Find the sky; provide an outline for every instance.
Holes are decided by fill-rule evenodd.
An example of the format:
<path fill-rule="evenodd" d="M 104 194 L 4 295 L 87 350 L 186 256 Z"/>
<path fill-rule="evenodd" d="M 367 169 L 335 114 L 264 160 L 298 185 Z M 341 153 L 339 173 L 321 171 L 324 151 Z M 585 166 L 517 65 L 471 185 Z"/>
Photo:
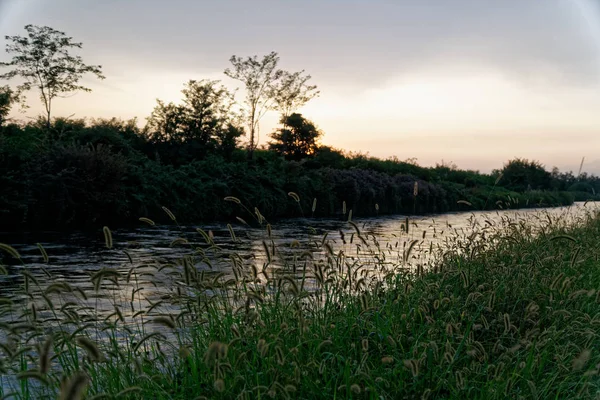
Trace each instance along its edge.
<path fill-rule="evenodd" d="M 55 101 L 55 116 L 137 118 L 143 123 L 158 99 L 179 102 L 184 83 L 191 79 L 218 79 L 232 89 L 239 85 L 222 74 L 232 55 L 261 57 L 272 51 L 279 52 L 281 68 L 291 71 L 305 70 L 322 93 L 299 111 L 324 131 L 323 144 L 380 157 L 416 158 L 422 166 L 453 162 L 460 167 L 489 172 L 515 157 L 541 161 L 546 167 L 577 171 L 584 156 L 584 171 L 600 174 L 600 0 L 307 0 L 299 1 L 251 0 L 189 1 L 177 0 L 0 0 L 0 35 L 23 35 L 25 24 L 46 25 L 66 33 L 84 44 L 79 53 L 87 64 L 102 64 L 105 81 L 86 78 L 82 82 L 94 91 Z M 261 120 L 261 143 L 266 142 L 278 119 L 274 112 Z M 12 114 L 20 119 L 42 112 L 36 94 L 31 92 L 28 114 Z M 9 55 L 0 51 L 1 61 L 9 61 Z"/>

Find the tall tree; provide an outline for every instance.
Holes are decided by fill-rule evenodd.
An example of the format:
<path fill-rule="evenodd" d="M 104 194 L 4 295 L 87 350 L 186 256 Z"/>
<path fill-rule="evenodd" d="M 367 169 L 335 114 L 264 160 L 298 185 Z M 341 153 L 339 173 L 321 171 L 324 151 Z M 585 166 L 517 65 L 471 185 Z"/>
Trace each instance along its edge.
<path fill-rule="evenodd" d="M 194 139 L 200 142 L 204 145 L 208 144 L 218 133 L 227 129 L 227 125 L 237 117 L 232 113 L 232 108 L 235 102 L 233 94 L 217 80 L 199 80 L 201 81 L 190 80 L 182 91 L 184 97 L 185 121 L 186 139 L 190 140 Z"/>
<path fill-rule="evenodd" d="M 243 130 L 239 128 L 241 116 L 232 109 L 234 104 L 234 94 L 216 80 L 189 80 L 182 91 L 183 97 L 183 104 L 176 104 L 172 103 L 166 104 L 159 100 L 157 105 L 149 118 L 146 130 L 149 134 L 150 141 L 162 148 L 171 148 L 172 161 L 182 162 L 190 158 L 202 158 L 211 151 L 216 150 L 225 156 L 230 155 L 237 143 L 237 138 L 243 134 Z"/>
<path fill-rule="evenodd" d="M 271 134 L 273 141 L 269 143 L 270 148 L 285 156 L 288 160 L 300 160 L 314 154 L 318 147 L 318 140 L 322 134 L 312 122 L 304 118 L 301 114 L 294 113 L 286 117 L 282 117 L 280 121 L 284 127 Z"/>
<path fill-rule="evenodd" d="M 238 139 L 244 132 L 241 127 L 243 115 L 234 109 L 235 101 L 235 94 L 230 91 L 217 80 L 209 80 L 205 79 L 200 81 L 190 80 L 182 91 L 184 96 L 183 103 L 185 111 L 184 127 L 186 140 L 197 144 L 197 155 L 202 156 L 212 150 L 216 150 L 223 156 L 229 158 L 237 146 Z"/>
<path fill-rule="evenodd" d="M 259 122 L 266 112 L 273 108 L 273 88 L 276 82 L 282 77 L 283 71 L 276 69 L 280 58 L 276 52 L 271 52 L 260 60 L 255 56 L 243 58 L 234 55 L 229 59 L 232 65 L 232 69 L 228 68 L 224 71 L 225 75 L 233 79 L 241 81 L 245 85 L 246 97 L 245 101 L 247 108 L 247 124 L 250 135 L 248 147 L 248 157 L 252 158 L 254 150 L 258 141 L 256 137 L 259 131 Z"/>
<path fill-rule="evenodd" d="M 292 73 L 283 70 L 280 80 L 271 88 L 271 94 L 274 101 L 274 108 L 281 113 L 284 120 L 297 110 L 306 104 L 310 100 L 319 95 L 316 85 L 308 85 L 307 82 L 311 79 L 311 75 L 303 75 L 303 71 Z"/>
<path fill-rule="evenodd" d="M 84 74 L 91 73 L 100 79 L 104 79 L 100 66 L 85 64 L 80 56 L 71 55 L 69 50 L 82 48 L 82 43 L 75 42 L 63 32 L 54 29 L 46 26 L 42 27 L 31 25 L 26 25 L 27 36 L 6 36 L 5 39 L 10 42 L 6 45 L 6 52 L 13 55 L 12 62 L 0 62 L 0 67 L 8 67 L 13 68 L 8 72 L 0 75 L 0 79 L 22 78 L 23 82 L 17 86 L 17 94 L 21 94 L 34 88 L 38 90 L 47 115 L 47 127 L 50 129 L 52 105 L 53 100 L 57 97 L 63 97 L 78 91 L 91 91 L 91 89 L 78 84 Z"/>
<path fill-rule="evenodd" d="M 251 159 L 258 142 L 259 126 L 260 119 L 270 110 L 279 110 L 283 116 L 282 121 L 286 121 L 293 111 L 298 109 L 320 93 L 315 85 L 308 85 L 307 81 L 311 79 L 311 75 L 304 75 L 304 70 L 293 73 L 276 68 L 280 59 L 277 52 L 271 52 L 260 60 L 257 56 L 242 58 L 234 55 L 230 59 L 233 68 L 227 68 L 224 72 L 228 77 L 240 81 L 244 84 L 246 93 L 247 119 L 247 124 L 250 134 L 248 149 L 248 155 Z"/>

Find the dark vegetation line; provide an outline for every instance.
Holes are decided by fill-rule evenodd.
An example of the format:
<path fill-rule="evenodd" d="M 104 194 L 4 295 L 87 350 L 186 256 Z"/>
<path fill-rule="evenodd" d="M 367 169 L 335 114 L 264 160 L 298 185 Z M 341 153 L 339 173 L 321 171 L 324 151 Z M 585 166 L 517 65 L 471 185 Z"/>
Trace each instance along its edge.
<path fill-rule="evenodd" d="M 333 216 L 342 213 L 342 202 L 357 216 L 397 213 L 410 214 L 464 210 L 566 205 L 576 200 L 599 199 L 600 178 L 583 174 L 562 173 L 555 169 L 548 173 L 539 162 L 515 159 L 491 174 L 462 170 L 453 165 L 439 165 L 429 168 L 418 166 L 414 161 L 384 160 L 319 145 L 322 133 L 314 123 L 295 111 L 319 94 L 315 86 L 308 84 L 310 77 L 303 71 L 292 73 L 278 68 L 279 57 L 275 51 L 261 58 L 232 56 L 224 75 L 243 84 L 245 98 L 240 100 L 217 80 L 189 80 L 182 91 L 183 99 L 180 104 L 158 102 L 144 127 L 140 127 L 136 120 L 52 118 L 52 100 L 65 94 L 89 90 L 78 83 L 83 74 L 91 74 L 103 79 L 100 66 L 89 66 L 68 51 L 82 47 L 63 33 L 50 28 L 27 25 L 27 36 L 9 36 L 6 51 L 14 57 L 0 66 L 10 68 L 0 79 L 19 78 L 22 83 L 14 88 L 0 86 L 0 230 L 94 228 L 108 224 L 115 227 L 135 222 L 138 218 L 163 216 L 161 206 L 168 206 L 175 214 L 186 215 L 186 222 L 247 218 L 221 199 L 233 195 L 256 207 L 268 218 L 300 216 L 299 208 L 289 192 L 299 193 L 302 211 L 316 217 Z M 47 114 L 33 121 L 13 121 L 7 118 L 12 106 L 23 101 L 29 90 L 37 90 Z M 270 134 L 269 145 L 257 146 L 257 135 L 260 119 L 266 112 L 281 113 L 280 127 Z M 242 144 L 242 135 L 249 139 Z"/>
<path fill-rule="evenodd" d="M 502 176 L 494 188 L 499 172 L 487 174 L 441 166 L 427 168 L 404 162 L 378 159 L 359 154 L 346 154 L 328 147 L 319 147 L 310 156 L 298 161 L 286 159 L 273 150 L 255 150 L 253 160 L 248 161 L 243 150 L 232 148 L 230 152 L 212 151 L 201 157 L 194 156 L 193 142 L 160 142 L 144 136 L 133 122 L 96 120 L 86 126 L 83 121 L 56 120 L 50 133 L 35 123 L 4 126 L 0 139 L 0 229 L 8 231 L 22 226 L 27 229 L 114 226 L 121 226 L 142 217 L 165 218 L 160 206 L 166 205 L 177 215 L 186 215 L 186 222 L 233 219 L 237 216 L 252 219 L 221 199 L 227 196 L 235 196 L 256 207 L 267 217 L 301 216 L 297 204 L 287 193 L 298 192 L 305 216 L 325 217 L 341 214 L 344 200 L 355 216 L 371 216 L 379 214 L 444 212 L 454 210 L 489 209 L 572 204 L 573 200 L 597 199 L 593 191 L 600 193 L 600 180 L 594 176 L 548 173 L 537 163 L 513 160 L 502 169 Z M 418 182 L 418 196 L 414 199 L 414 182 Z M 316 197 L 317 201 L 314 213 L 310 211 Z M 472 204 L 457 203 L 461 199 Z"/>

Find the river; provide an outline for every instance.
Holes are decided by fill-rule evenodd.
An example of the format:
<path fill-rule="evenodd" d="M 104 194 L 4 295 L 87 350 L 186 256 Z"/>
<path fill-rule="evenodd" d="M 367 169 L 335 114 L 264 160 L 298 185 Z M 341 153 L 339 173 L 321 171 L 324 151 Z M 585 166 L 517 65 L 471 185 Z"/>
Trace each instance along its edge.
<path fill-rule="evenodd" d="M 22 266 L 4 254 L 9 274 L 0 277 L 1 293 L 5 296 L 14 291 L 22 280 L 21 269 L 25 269 L 42 281 L 46 278 L 39 266 L 44 266 L 53 276 L 86 290 L 92 287 L 88 276 L 104 267 L 112 267 L 126 274 L 131 267 L 154 263 L 165 263 L 174 262 L 190 252 L 191 248 L 198 246 L 208 247 L 204 238 L 196 229 L 200 228 L 209 233 L 220 250 L 207 250 L 203 261 L 196 262 L 196 268 L 211 273 L 225 272 L 230 275 L 232 263 L 229 256 L 234 252 L 241 256 L 247 266 L 261 266 L 266 260 L 266 252 L 263 242 L 268 239 L 265 227 L 251 227 L 238 222 L 231 225 L 236 238 L 233 239 L 227 224 L 152 226 L 140 221 L 140 227 L 135 229 L 112 229 L 113 249 L 106 248 L 103 231 L 66 233 L 48 232 L 26 233 L 0 233 L 0 242 L 13 246 L 21 254 Z M 407 216 L 399 215 L 352 219 L 364 236 L 375 238 L 380 248 L 386 249 L 388 263 L 399 264 L 407 244 L 414 240 L 418 242 L 412 252 L 411 265 L 427 264 L 423 253 L 434 246 L 439 247 L 447 246 L 451 238 L 457 238 L 479 227 L 497 225 L 507 220 L 536 224 L 550 216 L 575 219 L 594 208 L 598 208 L 600 203 L 576 203 L 572 206 L 555 208 L 464 212 L 409 217 L 409 230 L 405 232 Z M 272 224 L 271 237 L 280 254 L 293 247 L 311 250 L 310 242 L 321 242 L 323 235 L 327 232 L 327 239 L 335 253 L 342 249 L 348 253 L 357 243 L 350 244 L 355 227 L 341 219 L 305 219 L 282 219 Z M 41 243 L 49 256 L 49 263 L 44 263 L 37 243 Z M 185 238 L 187 243 L 172 243 L 178 238 Z"/>
<path fill-rule="evenodd" d="M 181 260 L 185 255 L 196 254 L 191 263 L 195 271 L 209 277 L 220 275 L 223 280 L 234 274 L 234 269 L 254 270 L 254 277 L 260 277 L 258 271 L 291 273 L 301 276 L 302 257 L 308 254 L 314 261 L 312 269 L 324 255 L 325 247 L 335 254 L 344 253 L 353 266 L 381 268 L 391 271 L 425 269 L 431 264 L 432 249 L 460 248 L 460 242 L 474 236 L 485 242 L 486 233 L 510 226 L 515 229 L 552 223 L 574 224 L 583 220 L 586 213 L 600 208 L 600 203 L 577 203 L 573 206 L 558 208 L 463 212 L 409 217 L 400 215 L 371 218 L 354 218 L 353 224 L 341 219 L 287 219 L 274 222 L 269 234 L 265 224 L 261 227 L 250 227 L 238 222 L 230 227 L 223 223 L 198 226 L 151 226 L 142 222 L 137 229 L 113 229 L 112 234 L 112 248 L 107 248 L 103 231 L 63 233 L 49 232 L 25 233 L 0 233 L 0 243 L 8 244 L 20 253 L 20 261 L 3 252 L 1 256 L 8 274 L 0 275 L 0 300 L 10 298 L 13 304 L 0 302 L 0 322 L 6 327 L 34 320 L 46 329 L 74 331 L 79 326 L 98 342 L 108 337 L 98 333 L 98 322 L 115 318 L 116 309 L 125 326 L 135 327 L 136 315 L 154 316 L 176 314 L 179 308 L 165 299 L 182 298 L 171 294 L 189 288 L 182 283 Z M 95 290 L 90 276 L 106 268 L 119 273 L 119 285 L 103 282 L 99 290 Z M 9 391 L 19 387 L 15 377 L 9 374 L 0 384 L 0 388 Z M 165 334 L 165 339 L 174 343 L 177 336 L 170 333 L 161 325 L 151 323 L 148 328 Z M 119 330 L 120 344 L 132 340 L 129 333 Z M 30 276 L 28 295 L 23 292 L 24 273 Z M 46 264 L 37 243 L 42 245 L 49 257 Z M 3 327 L 0 331 L 0 343 L 8 340 Z M 68 289 L 56 285 L 61 282 L 68 283 Z M 309 281 L 303 288 L 310 291 L 312 286 Z M 316 279 L 316 272 L 312 270 L 312 280 Z M 206 233 L 206 238 L 198 229 Z"/>

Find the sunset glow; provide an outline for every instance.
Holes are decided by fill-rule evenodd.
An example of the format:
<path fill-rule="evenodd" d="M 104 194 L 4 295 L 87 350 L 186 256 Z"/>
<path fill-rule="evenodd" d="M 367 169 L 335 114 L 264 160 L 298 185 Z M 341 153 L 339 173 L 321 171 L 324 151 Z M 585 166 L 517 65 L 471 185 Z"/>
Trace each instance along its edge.
<path fill-rule="evenodd" d="M 158 99 L 178 102 L 183 84 L 190 79 L 219 79 L 233 89 L 237 85 L 222 74 L 232 54 L 262 54 L 272 50 L 280 51 L 282 65 L 293 70 L 306 69 L 322 93 L 301 111 L 325 132 L 323 143 L 348 150 L 365 152 L 381 157 L 416 158 L 427 166 L 449 157 L 461 166 L 485 170 L 500 167 L 504 160 L 516 156 L 538 159 L 545 164 L 573 169 L 584 155 L 590 171 L 600 172 L 600 160 L 590 149 L 599 148 L 600 104 L 600 5 L 592 0 L 576 0 L 567 2 L 508 1 L 498 10 L 469 6 L 460 27 L 443 18 L 457 11 L 433 2 L 418 6 L 408 2 L 395 6 L 365 2 L 346 7 L 329 2 L 311 2 L 284 26 L 276 22 L 283 6 L 273 5 L 268 13 L 257 14 L 252 25 L 241 23 L 238 32 L 217 24 L 190 27 L 187 37 L 170 34 L 178 23 L 188 24 L 187 14 L 201 12 L 215 21 L 225 17 L 221 6 L 196 8 L 186 3 L 168 10 L 160 2 L 96 5 L 94 9 L 78 20 L 67 17 L 78 7 L 64 0 L 51 7 L 41 1 L 4 1 L 0 10 L 0 34 L 17 34 L 26 23 L 49 24 L 83 41 L 86 60 L 103 65 L 107 80 L 86 82 L 94 92 L 56 101 L 56 114 L 80 117 L 136 117 L 143 124 Z M 261 144 L 276 125 L 279 116 L 273 113 L 266 115 L 261 125 Z M 299 29 L 304 14 L 312 16 L 313 31 L 302 33 Z M 27 115 L 31 117 L 42 110 L 33 93 Z M 161 23 L 165 34 L 159 35 L 144 23 Z M 419 27 L 409 22 L 417 15 L 430 21 Z M 134 4 L 144 8 L 142 18 Z"/>

